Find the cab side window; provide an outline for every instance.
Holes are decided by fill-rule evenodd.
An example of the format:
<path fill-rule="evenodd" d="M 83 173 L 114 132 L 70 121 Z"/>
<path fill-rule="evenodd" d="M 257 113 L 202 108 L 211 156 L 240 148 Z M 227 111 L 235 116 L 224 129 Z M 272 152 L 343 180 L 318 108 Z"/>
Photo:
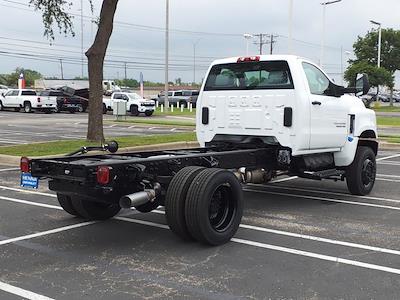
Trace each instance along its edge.
<path fill-rule="evenodd" d="M 330 81 L 325 75 L 323 72 L 313 65 L 308 63 L 302 62 L 304 63 L 302 63 L 305 74 L 306 75 L 311 94 L 322 95 L 324 95 L 326 91 L 329 87 Z"/>

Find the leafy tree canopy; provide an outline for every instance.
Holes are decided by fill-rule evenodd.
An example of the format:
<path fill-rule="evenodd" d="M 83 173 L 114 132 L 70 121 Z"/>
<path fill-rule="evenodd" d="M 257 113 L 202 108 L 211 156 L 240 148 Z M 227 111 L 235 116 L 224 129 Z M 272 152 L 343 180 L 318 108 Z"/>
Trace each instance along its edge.
<path fill-rule="evenodd" d="M 380 85 L 385 86 L 392 88 L 394 85 L 394 76 L 389 71 L 384 68 L 379 68 L 375 65 L 370 64 L 366 61 L 361 61 L 352 64 L 346 71 L 344 75 L 345 76 L 345 80 L 349 82 L 351 86 L 354 86 L 357 74 L 366 74 L 368 75 L 371 86 L 376 87 Z"/>

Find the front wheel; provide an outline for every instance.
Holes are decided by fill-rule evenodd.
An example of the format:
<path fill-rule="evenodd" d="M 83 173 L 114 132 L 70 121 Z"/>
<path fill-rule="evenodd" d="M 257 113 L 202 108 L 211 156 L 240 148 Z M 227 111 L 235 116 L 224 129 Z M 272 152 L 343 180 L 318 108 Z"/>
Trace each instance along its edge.
<path fill-rule="evenodd" d="M 78 104 L 77 107 L 77 111 L 81 113 L 84 112 L 83 106 L 80 104 Z"/>
<path fill-rule="evenodd" d="M 140 115 L 139 114 L 138 106 L 136 105 L 131 105 L 130 107 L 130 111 L 131 115 L 136 116 Z"/>
<path fill-rule="evenodd" d="M 365 195 L 369 194 L 372 190 L 374 186 L 376 175 L 376 159 L 374 151 L 369 147 L 364 146 L 360 146 L 357 150 L 356 155 L 353 162 L 346 170 L 346 181 L 348 189 L 351 194 L 358 195 Z"/>
<path fill-rule="evenodd" d="M 4 110 L 4 107 L 1 100 L 0 101 L 0 111 Z"/>
<path fill-rule="evenodd" d="M 105 104 L 103 104 L 103 114 L 107 114 L 107 108 Z"/>
<path fill-rule="evenodd" d="M 154 111 L 145 111 L 145 115 L 148 116 L 148 117 L 153 115 Z"/>

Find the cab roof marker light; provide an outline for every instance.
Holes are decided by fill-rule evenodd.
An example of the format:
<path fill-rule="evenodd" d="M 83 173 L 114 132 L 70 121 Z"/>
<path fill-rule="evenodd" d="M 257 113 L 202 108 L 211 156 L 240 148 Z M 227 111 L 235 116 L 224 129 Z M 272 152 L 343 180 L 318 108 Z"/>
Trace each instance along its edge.
<path fill-rule="evenodd" d="M 251 56 L 247 57 L 239 57 L 237 61 L 237 63 L 246 62 L 256 62 L 260 61 L 260 56 Z"/>

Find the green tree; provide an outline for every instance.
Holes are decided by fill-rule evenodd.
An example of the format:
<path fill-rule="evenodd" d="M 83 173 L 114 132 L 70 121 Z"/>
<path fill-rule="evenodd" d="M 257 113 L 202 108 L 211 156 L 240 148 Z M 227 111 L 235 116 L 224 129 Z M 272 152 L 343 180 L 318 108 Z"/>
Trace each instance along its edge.
<path fill-rule="evenodd" d="M 15 71 L 10 74 L 3 75 L 3 77 L 7 86 L 17 86 L 18 84 L 18 80 L 21 73 L 23 73 L 25 78 L 26 84 L 26 86 L 34 86 L 34 84 L 35 80 L 43 78 L 42 77 L 42 75 L 38 72 L 34 70 L 26 69 L 19 67 L 15 69 Z"/>
<path fill-rule="evenodd" d="M 381 65 L 381 67 L 390 72 L 392 77 L 397 70 L 400 70 L 400 31 L 391 29 L 382 29 Z M 369 32 L 363 37 L 359 36 L 353 47 L 356 58 L 351 64 L 350 69 L 354 63 L 355 64 L 362 62 L 366 62 L 371 65 L 377 65 L 378 59 L 378 31 L 374 30 Z M 391 106 L 393 103 L 392 96 L 394 85 L 387 85 L 391 90 Z"/>
<path fill-rule="evenodd" d="M 344 75 L 345 80 L 350 83 L 351 86 L 355 86 L 355 82 L 357 74 L 367 74 L 370 82 L 371 86 L 376 87 L 380 85 L 386 86 L 390 88 L 394 87 L 394 79 L 393 75 L 389 71 L 384 68 L 379 68 L 375 65 L 373 65 L 366 61 L 358 61 L 360 62 L 353 63 L 346 71 Z"/>
<path fill-rule="evenodd" d="M 87 141 L 104 142 L 103 121 L 103 117 L 102 113 L 103 107 L 102 101 L 103 93 L 103 86 L 102 88 L 104 60 L 113 28 L 114 16 L 117 8 L 118 0 L 103 0 L 99 18 L 97 24 L 97 32 L 93 44 L 85 53 L 88 60 L 89 90 L 90 88 Z M 70 13 L 72 2 L 69 0 L 29 0 L 29 3 L 42 12 L 42 18 L 44 26 L 44 35 L 53 41 L 55 37 L 53 27 L 57 26 L 59 33 L 67 35 L 69 34 L 74 35 L 72 17 Z M 90 4 L 93 8 L 92 0 L 88 0 Z"/>

